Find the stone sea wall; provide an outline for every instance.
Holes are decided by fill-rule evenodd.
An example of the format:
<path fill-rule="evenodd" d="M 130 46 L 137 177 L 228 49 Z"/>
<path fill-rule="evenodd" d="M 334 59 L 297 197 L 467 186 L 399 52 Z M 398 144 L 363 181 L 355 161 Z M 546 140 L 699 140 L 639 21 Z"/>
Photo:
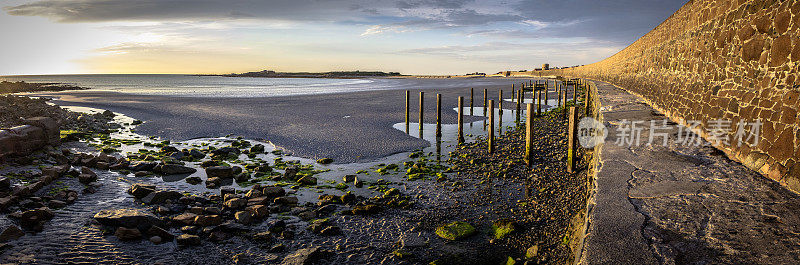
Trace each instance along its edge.
<path fill-rule="evenodd" d="M 787 186 L 796 192 L 800 192 L 800 133 L 798 124 L 800 108 L 800 83 L 798 74 L 800 67 L 800 0 L 692 0 L 685 5 L 664 22 L 622 51 L 600 62 L 575 68 L 541 71 L 541 75 L 558 75 L 588 78 L 612 83 L 642 97 L 669 117 L 684 124 L 699 121 L 701 134 L 708 140 L 729 138 L 728 144 L 720 140 L 716 145 L 733 159 Z M 739 121 L 751 123 L 737 135 L 751 136 L 752 122 L 762 122 L 757 145 L 754 137 L 740 147 L 736 139 Z M 725 125 L 714 120 L 731 120 L 729 131 L 721 130 Z"/>

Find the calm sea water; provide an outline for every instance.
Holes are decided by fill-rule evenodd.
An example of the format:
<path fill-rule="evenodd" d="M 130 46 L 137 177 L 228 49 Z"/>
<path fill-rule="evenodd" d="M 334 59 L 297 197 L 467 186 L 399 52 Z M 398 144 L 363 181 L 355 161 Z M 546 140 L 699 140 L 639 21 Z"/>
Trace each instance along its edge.
<path fill-rule="evenodd" d="M 264 97 L 335 93 L 374 90 L 428 88 L 432 86 L 441 88 L 452 87 L 463 87 L 479 85 L 508 84 L 508 80 L 496 79 L 421 79 L 387 78 L 342 79 L 306 78 L 259 78 L 204 76 L 174 75 L 32 75 L 28 76 L 0 76 L 0 80 L 7 81 L 16 81 L 58 83 L 70 84 L 102 91 L 111 91 L 125 93 L 147 95 L 181 96 L 202 97 Z"/>

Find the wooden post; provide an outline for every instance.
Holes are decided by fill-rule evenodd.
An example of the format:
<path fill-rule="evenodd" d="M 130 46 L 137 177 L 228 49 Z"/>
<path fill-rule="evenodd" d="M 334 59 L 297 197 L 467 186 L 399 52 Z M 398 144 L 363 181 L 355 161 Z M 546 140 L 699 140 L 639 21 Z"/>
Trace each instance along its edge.
<path fill-rule="evenodd" d="M 542 98 L 541 93 L 541 89 L 540 91 L 536 91 L 534 92 L 534 96 L 537 107 L 537 116 L 541 116 L 541 100 Z"/>
<path fill-rule="evenodd" d="M 473 109 L 474 105 L 473 104 L 474 92 L 474 88 L 471 88 L 470 91 L 470 116 L 473 116 Z"/>
<path fill-rule="evenodd" d="M 575 136 L 577 127 L 577 116 L 576 118 L 577 112 L 574 106 L 569 108 L 569 112 L 568 133 L 567 137 L 568 137 L 567 163 L 567 173 L 573 173 L 575 165 L 576 155 L 576 140 Z"/>
<path fill-rule="evenodd" d="M 516 123 L 519 123 L 520 121 L 522 98 L 522 94 L 523 90 L 518 90 L 517 92 L 517 96 L 516 115 Z"/>
<path fill-rule="evenodd" d="M 526 132 L 525 143 L 525 155 L 524 159 L 529 168 L 532 166 L 532 160 L 533 130 L 533 104 L 528 102 L 527 106 L 526 123 L 525 128 Z"/>
<path fill-rule="evenodd" d="M 424 92 L 421 91 L 420 93 L 419 104 L 419 130 L 421 136 L 423 129 L 424 114 Z"/>
<path fill-rule="evenodd" d="M 502 129 L 503 125 L 502 121 L 503 111 L 503 90 L 499 90 L 499 96 L 497 105 L 498 109 L 498 135 L 502 135 Z"/>
<path fill-rule="evenodd" d="M 483 92 L 483 113 L 485 117 L 487 113 L 487 107 L 488 93 L 488 89 L 484 89 Z"/>
<path fill-rule="evenodd" d="M 463 114 L 464 102 L 463 97 L 458 97 L 458 143 L 460 144 L 464 143 L 463 124 Z"/>
<path fill-rule="evenodd" d="M 437 108 L 436 128 L 436 137 L 440 137 L 442 136 L 441 129 L 441 94 L 437 94 L 436 100 Z"/>
<path fill-rule="evenodd" d="M 512 89 L 511 93 L 512 101 L 513 103 L 516 99 L 515 100 L 516 96 L 514 84 L 512 84 Z"/>
<path fill-rule="evenodd" d="M 557 93 L 558 99 L 558 107 L 561 107 L 562 102 L 562 98 L 561 94 L 563 89 L 562 88 L 562 84 L 561 86 L 560 82 L 556 82 L 556 83 L 558 94 Z"/>
<path fill-rule="evenodd" d="M 489 119 L 488 137 L 487 135 L 488 141 L 488 152 L 493 154 L 494 150 L 494 109 L 493 100 L 489 100 L 488 102 L 489 112 L 488 121 Z"/>
<path fill-rule="evenodd" d="M 501 89 L 498 94 L 498 108 L 500 113 L 502 113 L 502 109 L 501 107 L 504 100 L 503 99 L 503 90 Z"/>
<path fill-rule="evenodd" d="M 410 92 L 411 91 L 407 90 L 405 92 L 406 99 L 405 106 L 405 123 L 406 133 L 409 133 L 410 115 Z"/>
<path fill-rule="evenodd" d="M 573 104 L 576 105 L 577 105 L 577 101 L 578 89 L 579 85 L 577 79 L 574 83 L 573 81 Z"/>
<path fill-rule="evenodd" d="M 590 106 L 590 93 L 589 85 L 586 85 L 585 88 L 585 99 L 584 97 L 585 105 L 585 111 L 584 115 L 588 117 L 590 114 L 591 107 Z"/>
<path fill-rule="evenodd" d="M 549 85 L 547 80 L 544 80 L 545 89 L 544 90 L 544 104 L 547 105 L 548 99 L 548 97 Z"/>

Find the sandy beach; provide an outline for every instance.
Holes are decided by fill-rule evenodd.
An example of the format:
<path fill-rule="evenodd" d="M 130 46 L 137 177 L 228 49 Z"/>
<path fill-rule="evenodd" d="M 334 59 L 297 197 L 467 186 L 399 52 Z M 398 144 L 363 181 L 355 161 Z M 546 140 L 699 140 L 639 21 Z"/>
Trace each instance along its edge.
<path fill-rule="evenodd" d="M 176 141 L 205 137 L 217 137 L 232 134 L 252 139 L 264 139 L 299 156 L 313 158 L 333 158 L 336 163 L 367 161 L 393 154 L 427 147 L 429 143 L 393 128 L 393 124 L 404 121 L 404 89 L 298 96 L 247 98 L 174 97 L 170 96 L 138 95 L 100 91 L 80 91 L 40 93 L 34 96 L 54 97 L 53 103 L 65 106 L 80 106 L 111 110 L 144 121 L 137 129 L 139 133 Z M 435 122 L 435 94 L 442 93 L 443 123 L 456 123 L 457 113 L 453 110 L 457 105 L 457 96 L 464 96 L 466 106 L 469 101 L 469 87 L 453 88 L 449 80 L 413 80 L 415 89 L 411 89 L 411 122 L 418 120 L 418 99 L 420 90 L 425 92 L 425 123 Z M 494 79 L 490 82 L 483 81 L 475 83 L 475 106 L 482 106 L 483 88 L 488 89 L 489 99 L 497 99 L 499 90 L 503 89 L 506 97 L 510 97 L 511 83 L 520 83 L 529 79 Z M 482 117 L 465 117 L 465 122 L 483 119 Z M 511 109 L 511 103 L 504 106 Z"/>

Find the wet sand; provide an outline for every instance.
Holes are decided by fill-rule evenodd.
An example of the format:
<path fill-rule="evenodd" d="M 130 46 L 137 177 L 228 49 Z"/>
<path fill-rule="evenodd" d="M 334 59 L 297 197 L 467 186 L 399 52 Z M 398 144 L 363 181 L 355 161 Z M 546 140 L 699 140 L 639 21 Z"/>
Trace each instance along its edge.
<path fill-rule="evenodd" d="M 79 106 L 106 109 L 145 121 L 136 131 L 141 134 L 157 136 L 164 139 L 178 141 L 204 137 L 217 137 L 232 134 L 251 139 L 264 139 L 299 156 L 311 158 L 333 158 L 337 163 L 364 162 L 394 154 L 427 147 L 431 144 L 393 128 L 393 124 L 404 121 L 405 94 L 403 89 L 332 94 L 251 98 L 211 98 L 140 95 L 100 91 L 73 91 L 32 94 L 38 96 L 54 97 L 53 103 L 65 106 Z M 445 80 L 415 81 L 415 85 L 426 89 L 411 89 L 411 122 L 418 121 L 419 91 L 425 91 L 425 123 L 435 122 L 435 93 L 442 93 L 442 123 L 456 123 L 457 113 L 453 110 L 457 105 L 457 96 L 465 96 L 465 105 L 469 105 L 469 87 L 454 88 Z M 506 97 L 510 97 L 511 83 L 520 83 L 529 79 L 492 79 L 490 83 L 485 79 L 475 83 L 475 106 L 482 106 L 483 88 L 488 89 L 489 99 L 497 99 L 499 89 L 503 89 Z M 484 118 L 467 116 L 465 122 L 480 120 Z M 505 108 L 511 108 L 513 104 L 506 104 Z"/>

